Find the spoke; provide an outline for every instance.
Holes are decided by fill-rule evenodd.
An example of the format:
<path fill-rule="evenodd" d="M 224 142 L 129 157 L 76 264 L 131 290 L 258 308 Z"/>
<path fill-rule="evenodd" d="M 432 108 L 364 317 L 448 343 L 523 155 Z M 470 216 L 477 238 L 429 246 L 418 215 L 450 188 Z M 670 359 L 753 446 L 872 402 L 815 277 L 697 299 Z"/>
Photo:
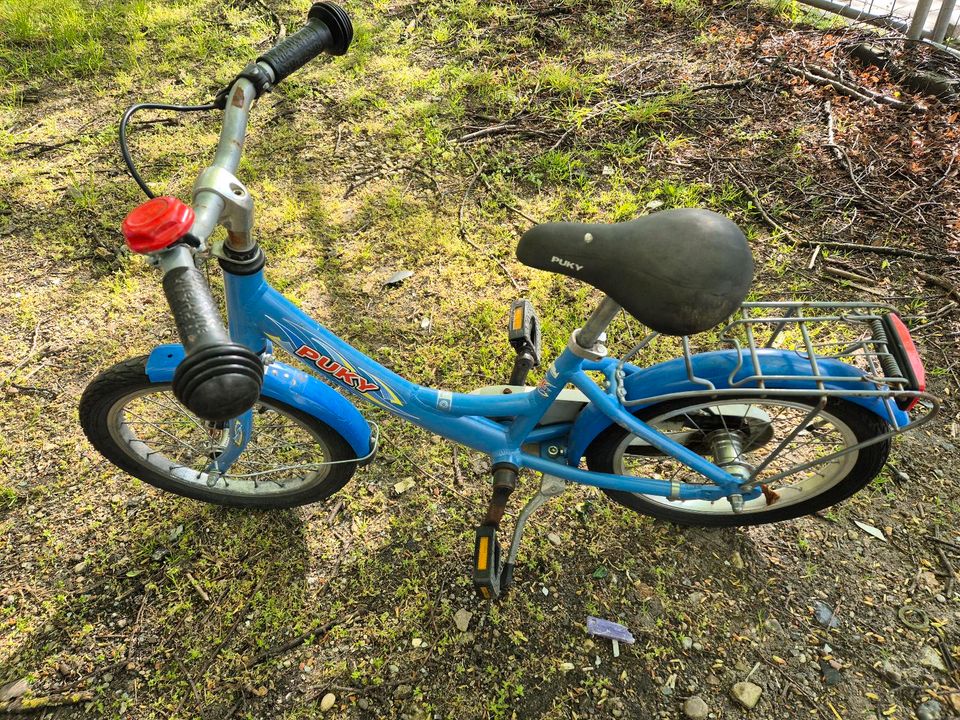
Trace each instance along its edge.
<path fill-rule="evenodd" d="M 822 410 L 825 405 L 825 399 L 822 399 L 817 405 L 813 407 L 801 421 L 760 464 L 751 474 L 749 480 L 754 481 L 764 469 L 770 465 L 773 461 L 786 447 Z"/>
<path fill-rule="evenodd" d="M 176 412 L 181 416 L 186 418 L 199 428 L 205 431 L 206 429 L 194 416 L 177 403 L 169 404 L 160 401 L 158 397 L 154 395 L 147 395 L 140 398 L 146 401 L 168 410 Z"/>
<path fill-rule="evenodd" d="M 149 421 L 134 415 L 133 418 L 150 426 L 173 439 L 176 442 L 181 444 L 189 449 L 195 454 L 202 454 L 197 449 L 161 427 L 155 425 Z M 146 442 L 138 435 L 135 435 L 140 442 Z M 124 417 L 123 424 L 130 426 L 125 417 Z M 123 415 L 128 415 L 125 411 Z"/>

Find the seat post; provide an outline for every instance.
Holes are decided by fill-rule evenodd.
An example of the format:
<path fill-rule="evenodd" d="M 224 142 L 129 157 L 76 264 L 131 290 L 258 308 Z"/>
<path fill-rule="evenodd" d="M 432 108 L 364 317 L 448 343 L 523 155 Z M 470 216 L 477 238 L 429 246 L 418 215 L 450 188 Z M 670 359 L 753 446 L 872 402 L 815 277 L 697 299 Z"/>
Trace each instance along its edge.
<path fill-rule="evenodd" d="M 580 329 L 576 335 L 577 344 L 582 348 L 587 349 L 593 348 L 601 336 L 620 310 L 621 306 L 606 295 L 603 300 L 588 319 L 584 327 Z"/>

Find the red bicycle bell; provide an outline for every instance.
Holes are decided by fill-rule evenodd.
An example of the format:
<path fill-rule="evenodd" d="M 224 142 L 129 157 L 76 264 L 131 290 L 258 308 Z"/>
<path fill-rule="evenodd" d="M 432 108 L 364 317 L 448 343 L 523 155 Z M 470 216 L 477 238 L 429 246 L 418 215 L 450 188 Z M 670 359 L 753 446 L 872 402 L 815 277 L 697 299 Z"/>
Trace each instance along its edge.
<path fill-rule="evenodd" d="M 128 246 L 133 252 L 146 254 L 167 248 L 186 234 L 192 226 L 195 218 L 193 208 L 174 197 L 161 195 L 142 204 L 130 212 L 122 223 L 122 231 Z"/>

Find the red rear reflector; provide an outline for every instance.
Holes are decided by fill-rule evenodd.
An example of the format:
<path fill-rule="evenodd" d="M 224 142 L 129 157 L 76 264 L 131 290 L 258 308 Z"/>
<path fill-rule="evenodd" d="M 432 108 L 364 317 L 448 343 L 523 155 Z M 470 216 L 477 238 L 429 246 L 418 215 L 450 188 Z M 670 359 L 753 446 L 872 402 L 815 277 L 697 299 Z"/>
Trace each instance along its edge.
<path fill-rule="evenodd" d="M 143 254 L 165 249 L 177 241 L 187 233 L 193 224 L 195 216 L 191 207 L 174 197 L 163 196 L 154 198 L 142 204 L 130 212 L 122 223 L 122 230 L 128 246 L 134 252 Z"/>
<path fill-rule="evenodd" d="M 898 315 L 891 312 L 888 316 L 891 326 L 895 332 L 909 367 L 901 369 L 905 372 L 913 390 L 925 391 L 926 387 L 924 367 L 908 329 Z M 901 408 L 906 411 L 912 409 L 920 399 L 915 397 L 908 400 L 908 403 Z"/>

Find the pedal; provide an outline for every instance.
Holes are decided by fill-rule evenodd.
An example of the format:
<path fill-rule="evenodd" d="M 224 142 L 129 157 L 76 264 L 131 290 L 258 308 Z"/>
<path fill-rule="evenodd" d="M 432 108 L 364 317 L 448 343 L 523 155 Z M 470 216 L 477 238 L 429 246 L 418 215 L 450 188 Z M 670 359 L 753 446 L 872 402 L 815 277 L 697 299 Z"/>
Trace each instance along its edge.
<path fill-rule="evenodd" d="M 485 525 L 477 526 L 473 564 L 473 582 L 478 592 L 486 599 L 495 601 L 501 594 L 501 576 L 500 572 L 501 548 L 496 536 L 496 528 Z"/>
<path fill-rule="evenodd" d="M 517 356 L 515 360 L 509 384 L 520 386 L 524 385 L 530 370 L 535 367 L 539 366 L 541 357 L 541 340 L 540 323 L 532 303 L 525 299 L 520 299 L 513 302 L 510 311 L 508 327 L 508 339 Z"/>

